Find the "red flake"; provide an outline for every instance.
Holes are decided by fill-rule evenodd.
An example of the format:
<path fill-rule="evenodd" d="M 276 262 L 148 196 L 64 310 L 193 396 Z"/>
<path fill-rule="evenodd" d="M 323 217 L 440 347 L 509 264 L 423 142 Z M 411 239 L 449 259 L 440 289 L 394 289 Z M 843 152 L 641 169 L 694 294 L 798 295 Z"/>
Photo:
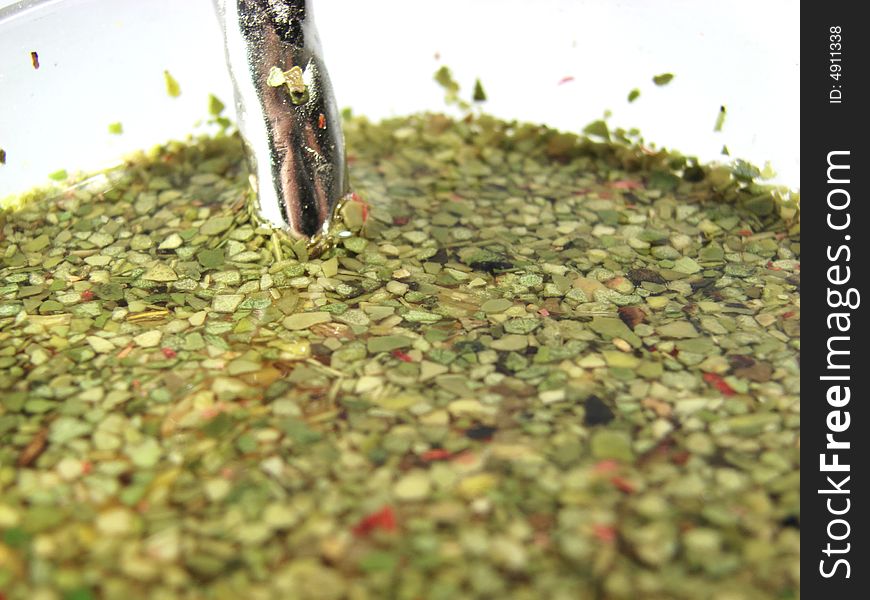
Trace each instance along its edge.
<path fill-rule="evenodd" d="M 362 205 L 362 218 L 363 222 L 366 222 L 368 217 L 369 211 L 369 206 L 357 193 L 351 193 L 351 200 L 359 203 Z"/>
<path fill-rule="evenodd" d="M 629 481 L 624 478 L 620 476 L 613 476 L 610 480 L 611 482 L 616 488 L 625 493 L 634 493 L 636 490 L 635 486 Z"/>
<path fill-rule="evenodd" d="M 628 180 L 619 180 L 608 183 L 608 187 L 616 189 L 626 190 L 637 189 L 641 189 L 644 187 L 642 183 L 636 181 Z"/>
<path fill-rule="evenodd" d="M 387 506 L 378 511 L 370 514 L 362 518 L 352 529 L 353 534 L 360 537 L 366 536 L 378 529 L 389 531 L 394 531 L 397 527 L 397 523 L 394 511 L 391 507 Z"/>
<path fill-rule="evenodd" d="M 691 455 L 688 451 L 680 451 L 672 454 L 671 461 L 675 464 L 681 466 L 686 464 Z"/>
<path fill-rule="evenodd" d="M 444 449 L 439 448 L 426 451 L 421 455 L 421 459 L 427 462 L 443 460 L 447 460 L 451 457 L 451 453 Z"/>
<path fill-rule="evenodd" d="M 396 358 L 404 362 L 412 362 L 413 360 L 410 355 L 400 350 L 395 350 L 390 354 Z"/>
<path fill-rule="evenodd" d="M 235 476 L 235 472 L 233 468 L 231 467 L 224 467 L 221 471 L 221 476 L 225 479 L 232 480 Z"/>
<path fill-rule="evenodd" d="M 476 455 L 472 452 L 466 451 L 455 455 L 452 460 L 455 462 L 462 464 L 472 464 L 476 459 Z"/>
<path fill-rule="evenodd" d="M 326 118 L 324 114 L 320 112 L 318 119 L 318 126 L 321 130 L 326 128 Z"/>
<path fill-rule="evenodd" d="M 550 312 L 545 308 L 541 308 L 538 312 L 541 316 L 547 317 L 550 316 Z"/>
<path fill-rule="evenodd" d="M 177 355 L 176 351 L 171 348 L 167 347 L 165 347 L 160 350 L 165 357 L 165 358 L 170 359 L 175 358 Z"/>
<path fill-rule="evenodd" d="M 222 412 L 223 408 L 221 405 L 217 405 L 203 409 L 201 414 L 203 418 L 207 419 L 211 419 L 213 418 Z"/>
<path fill-rule="evenodd" d="M 620 463 L 613 459 L 605 459 L 598 462 L 594 467 L 594 472 L 601 474 L 609 473 L 615 471 L 620 468 Z"/>
<path fill-rule="evenodd" d="M 81 462 L 82 473 L 86 475 L 90 473 L 93 469 L 93 464 L 89 461 L 86 460 Z"/>
<path fill-rule="evenodd" d="M 407 224 L 410 220 L 410 216 L 397 216 L 393 218 L 393 224 L 398 226 L 402 226 Z"/>
<path fill-rule="evenodd" d="M 81 299 L 86 302 L 92 300 L 94 297 L 94 292 L 91 290 L 86 290 L 81 293 Z"/>
<path fill-rule="evenodd" d="M 794 317 L 796 313 L 795 311 L 789 311 L 782 313 L 782 315 L 781 315 L 783 319 L 790 319 Z"/>
<path fill-rule="evenodd" d="M 572 76 L 566 76 L 562 78 L 561 78 L 558 83 L 557 85 L 562 85 L 573 81 L 576 79 Z"/>
<path fill-rule="evenodd" d="M 753 235 L 752 231 L 748 229 L 742 229 L 738 231 L 737 230 L 737 234 L 745 237 Z"/>
<path fill-rule="evenodd" d="M 768 261 L 766 265 L 767 270 L 777 271 L 781 271 L 783 269 L 780 267 L 776 267 L 773 263 L 772 261 Z"/>
<path fill-rule="evenodd" d="M 727 396 L 733 395 L 736 393 L 732 387 L 719 375 L 714 373 L 705 373 L 703 376 L 704 380 L 718 389 L 723 394 Z"/>
<path fill-rule="evenodd" d="M 593 533 L 595 537 L 604 542 L 610 543 L 615 541 L 616 537 L 616 530 L 611 526 L 600 524 L 593 524 Z"/>

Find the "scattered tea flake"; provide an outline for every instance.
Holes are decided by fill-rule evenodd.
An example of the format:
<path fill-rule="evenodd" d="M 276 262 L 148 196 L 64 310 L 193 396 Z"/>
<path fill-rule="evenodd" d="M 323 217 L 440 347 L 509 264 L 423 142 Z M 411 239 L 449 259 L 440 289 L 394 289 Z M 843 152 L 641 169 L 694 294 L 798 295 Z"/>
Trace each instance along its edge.
<path fill-rule="evenodd" d="M 338 259 L 334 257 L 324 261 L 321 265 L 321 269 L 325 277 L 335 277 L 338 273 Z"/>
<path fill-rule="evenodd" d="M 36 51 L 32 51 L 30 52 L 31 64 L 33 68 L 33 69 L 38 70 L 40 67 L 39 57 L 37 52 Z"/>
<path fill-rule="evenodd" d="M 370 337 L 367 342 L 367 348 L 369 353 L 390 352 L 397 349 L 406 348 L 410 346 L 412 342 L 410 338 L 400 335 L 388 335 L 386 336 L 380 336 Z"/>
<path fill-rule="evenodd" d="M 182 246 L 183 240 L 178 233 L 173 232 L 173 233 L 166 237 L 158 246 L 158 250 L 174 250 Z"/>
<path fill-rule="evenodd" d="M 113 135 L 119 135 L 123 134 L 123 126 L 121 122 L 113 122 L 108 125 L 108 132 Z"/>
<path fill-rule="evenodd" d="M 5 165 L 7 161 L 7 153 L 5 149 L 1 148 L 0 149 L 0 164 Z"/>
<path fill-rule="evenodd" d="M 221 233 L 229 229 L 232 225 L 234 221 L 234 217 L 230 216 L 218 216 L 207 219 L 204 224 L 200 227 L 199 232 L 204 235 L 213 236 Z"/>
<path fill-rule="evenodd" d="M 583 130 L 586 135 L 595 136 L 609 141 L 611 139 L 608 124 L 603 120 L 597 120 L 588 124 Z"/>
<path fill-rule="evenodd" d="M 142 277 L 142 280 L 160 282 L 169 282 L 178 280 L 178 276 L 174 270 L 165 263 L 157 262 L 150 267 Z"/>
<path fill-rule="evenodd" d="M 144 348 L 149 348 L 156 347 L 159 345 L 163 335 L 163 332 L 159 330 L 150 330 L 133 337 L 133 342 L 138 346 Z"/>
<path fill-rule="evenodd" d="M 441 315 L 418 310 L 410 310 L 401 316 L 406 321 L 422 323 L 435 323 L 439 321 L 443 318 Z"/>
<path fill-rule="evenodd" d="M 483 425 L 475 425 L 465 431 L 465 436 L 470 439 L 482 441 L 490 441 L 497 430 L 495 427 Z"/>
<path fill-rule="evenodd" d="M 731 432 L 739 435 L 743 435 L 747 436 L 756 435 L 768 430 L 776 429 L 781 422 L 781 416 L 775 413 L 763 412 L 736 416 L 727 418 L 716 422 L 711 428 L 711 433 L 716 434 L 720 434 L 724 432 Z"/>
<path fill-rule="evenodd" d="M 133 464 L 141 468 L 149 468 L 155 466 L 161 458 L 163 451 L 155 439 L 151 438 L 146 438 L 140 443 L 131 446 L 127 448 L 126 452 Z"/>
<path fill-rule="evenodd" d="M 460 88 L 458 83 L 454 80 L 451 71 L 446 65 L 442 65 L 436 72 L 434 76 L 435 81 L 445 90 L 445 103 L 449 105 L 457 104 L 461 108 L 466 107 L 466 102 L 459 100 L 459 92 Z"/>
<path fill-rule="evenodd" d="M 279 426 L 286 436 L 297 444 L 306 445 L 319 441 L 322 437 L 320 433 L 312 430 L 301 420 L 294 418 L 287 418 L 282 421 Z"/>
<path fill-rule="evenodd" d="M 460 481 L 456 487 L 456 491 L 458 495 L 468 500 L 472 500 L 481 497 L 485 495 L 498 484 L 498 477 L 494 474 L 485 472 L 474 475 L 467 476 Z"/>
<path fill-rule="evenodd" d="M 247 373 L 259 372 L 262 368 L 262 364 L 258 362 L 254 362 L 246 359 L 237 359 L 229 362 L 227 365 L 227 373 L 231 376 L 235 376 Z"/>
<path fill-rule="evenodd" d="M 176 79 L 170 74 L 168 70 L 163 71 L 164 80 L 166 91 L 169 96 L 174 98 L 180 96 L 181 92 L 180 86 Z"/>
<path fill-rule="evenodd" d="M 87 342 L 93 349 L 96 353 L 107 353 L 112 352 L 117 348 L 111 342 L 104 338 L 93 335 L 86 337 Z"/>
<path fill-rule="evenodd" d="M 658 86 L 662 86 L 668 84 L 674 77 L 673 73 L 665 73 L 654 76 L 653 79 L 654 84 Z"/>
<path fill-rule="evenodd" d="M 208 94 L 208 113 L 214 117 L 218 117 L 224 111 L 225 107 L 224 103 L 213 94 Z"/>
<path fill-rule="evenodd" d="M 590 395 L 586 400 L 584 404 L 584 425 L 589 426 L 605 425 L 614 419 L 615 415 L 611 408 L 606 405 L 601 399 L 594 395 Z"/>
<path fill-rule="evenodd" d="M 60 182 L 65 181 L 68 177 L 68 172 L 64 169 L 60 169 L 49 174 L 48 176 L 51 180 Z"/>
<path fill-rule="evenodd" d="M 628 95 L 627 99 L 629 103 L 634 102 L 640 95 L 640 90 L 636 88 L 630 91 Z"/>
<path fill-rule="evenodd" d="M 421 470 L 415 470 L 406 474 L 399 479 L 393 487 L 393 494 L 396 500 L 404 502 L 411 502 L 423 500 L 430 495 L 432 486 L 430 479 L 426 472 Z"/>
<path fill-rule="evenodd" d="M 244 294 L 220 294 L 213 297 L 212 308 L 215 312 L 227 314 L 234 312 L 245 298 Z"/>
<path fill-rule="evenodd" d="M 641 308 L 634 306 L 623 306 L 618 309 L 618 314 L 621 320 L 630 328 L 634 330 L 636 326 L 644 322 L 647 315 Z"/>
<path fill-rule="evenodd" d="M 22 246 L 22 247 L 25 252 L 32 253 L 38 252 L 44 249 L 50 245 L 51 241 L 47 234 L 42 234 L 30 240 Z"/>
<path fill-rule="evenodd" d="M 489 314 L 502 312 L 513 306 L 513 302 L 507 299 L 501 298 L 496 299 L 491 299 L 484 302 L 480 307 L 482 311 Z"/>
<path fill-rule="evenodd" d="M 283 327 L 288 330 L 295 331 L 307 329 L 317 324 L 330 322 L 333 316 L 328 312 L 319 311 L 321 312 L 311 312 L 294 314 L 285 318 L 282 322 Z"/>
<path fill-rule="evenodd" d="M 595 431 L 591 437 L 590 443 L 592 455 L 596 458 L 601 459 L 611 459 L 629 462 L 633 460 L 634 454 L 631 445 L 631 438 L 627 432 L 604 429 Z"/>
<path fill-rule="evenodd" d="M 449 371 L 449 367 L 429 361 L 424 360 L 420 364 L 420 370 L 419 381 L 424 382 L 432 379 Z"/>
<path fill-rule="evenodd" d="M 503 326 L 506 333 L 513 334 L 528 334 L 539 328 L 542 323 L 539 319 L 533 318 L 515 318 L 505 322 Z"/>
<path fill-rule="evenodd" d="M 633 347 L 640 347 L 641 343 L 640 339 L 620 318 L 610 317 L 594 317 L 589 326 L 594 331 L 606 339 L 618 338 L 627 342 Z"/>
<path fill-rule="evenodd" d="M 487 100 L 487 97 L 481 82 L 479 78 L 475 80 L 473 92 L 473 101 L 478 102 L 483 102 Z"/>
<path fill-rule="evenodd" d="M 700 272 L 702 268 L 694 259 L 685 256 L 678 259 L 674 262 L 673 270 L 681 273 L 692 274 Z"/>
<path fill-rule="evenodd" d="M 697 337 L 699 334 L 692 324 L 687 321 L 675 321 L 670 323 L 656 327 L 656 332 L 661 336 L 665 338 L 679 339 L 692 338 Z"/>
<path fill-rule="evenodd" d="M 90 423 L 71 417 L 66 417 L 62 416 L 55 420 L 50 426 L 49 439 L 52 443 L 62 444 L 73 439 L 80 437 L 92 431 L 93 427 Z"/>
<path fill-rule="evenodd" d="M 42 454 L 46 447 L 46 440 L 48 436 L 48 429 L 41 429 L 30 440 L 18 456 L 17 463 L 18 467 L 28 467 Z"/>
<path fill-rule="evenodd" d="M 490 345 L 491 348 L 495 350 L 510 351 L 517 351 L 525 349 L 528 345 L 528 339 L 526 335 L 511 334 L 503 336 L 497 340 L 493 341 Z"/>
<path fill-rule="evenodd" d="M 715 122 L 714 128 L 714 132 L 721 132 L 723 127 L 727 113 L 725 105 L 721 105 Z M 723 154 L 727 154 L 727 152 L 723 151 Z M 724 146 L 722 150 L 725 150 Z"/>

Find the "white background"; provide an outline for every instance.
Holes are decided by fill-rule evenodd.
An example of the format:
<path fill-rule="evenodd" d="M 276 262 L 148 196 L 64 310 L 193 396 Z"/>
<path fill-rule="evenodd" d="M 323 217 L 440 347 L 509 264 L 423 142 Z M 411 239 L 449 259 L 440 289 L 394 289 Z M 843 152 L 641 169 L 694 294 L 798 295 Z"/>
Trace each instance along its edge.
<path fill-rule="evenodd" d="M 546 123 L 564 130 L 578 131 L 610 109 L 610 126 L 640 127 L 647 141 L 709 159 L 720 159 L 723 144 L 736 156 L 761 164 L 770 159 L 782 183 L 799 187 L 799 3 L 785 0 L 741 1 L 476 0 L 316 0 L 314 9 L 326 60 L 339 105 L 374 118 L 444 108 L 443 93 L 431 77 L 441 63 L 450 66 L 467 99 L 478 76 L 490 98 L 484 109 L 501 117 Z M 7 149 L 7 165 L 0 165 L 0 197 L 44 181 L 47 172 L 106 166 L 123 153 L 187 134 L 195 121 L 206 116 L 207 94 L 213 92 L 232 109 L 231 85 L 225 71 L 221 37 L 211 0 L 48 0 L 15 15 L 0 11 L 0 147 Z M 168 69 L 181 84 L 182 94 L 177 100 L 166 96 L 162 69 Z M 729 112 L 722 132 L 712 132 L 720 104 Z M 669 86 L 655 87 L 651 76 L 666 72 L 676 74 Z M 109 135 L 107 124 L 122 121 L 124 135 Z M 30 50 L 38 51 L 42 67 L 37 71 L 30 65 Z M 625 98 L 637 86 L 641 97 L 630 105 Z"/>

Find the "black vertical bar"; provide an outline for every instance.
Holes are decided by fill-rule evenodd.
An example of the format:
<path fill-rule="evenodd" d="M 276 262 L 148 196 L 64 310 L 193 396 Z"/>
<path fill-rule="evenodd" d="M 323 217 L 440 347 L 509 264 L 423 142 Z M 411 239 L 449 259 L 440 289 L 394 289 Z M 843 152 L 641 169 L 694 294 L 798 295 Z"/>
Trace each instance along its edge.
<path fill-rule="evenodd" d="M 866 281 L 870 275 L 867 194 L 870 171 L 867 149 L 867 114 L 870 107 L 866 81 L 870 64 L 867 26 L 859 14 L 860 3 L 818 1 L 801 5 L 801 157 L 802 270 L 806 279 L 802 288 L 802 349 L 802 423 L 801 582 L 805 598 L 868 598 L 870 583 L 865 512 L 868 508 L 868 436 L 867 388 L 863 376 L 868 364 L 865 302 L 870 303 Z"/>

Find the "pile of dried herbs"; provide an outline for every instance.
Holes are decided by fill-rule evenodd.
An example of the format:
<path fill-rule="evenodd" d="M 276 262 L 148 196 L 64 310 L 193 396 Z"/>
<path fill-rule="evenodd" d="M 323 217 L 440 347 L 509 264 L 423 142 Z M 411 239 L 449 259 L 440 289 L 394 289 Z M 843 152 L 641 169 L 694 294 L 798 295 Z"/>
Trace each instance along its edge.
<path fill-rule="evenodd" d="M 373 123 L 354 118 L 345 125 L 354 186 L 371 207 L 364 231 L 319 260 L 301 260 L 248 223 L 243 207 L 247 184 L 238 140 L 230 136 L 168 146 L 108 175 L 108 184 L 86 185 L 59 195 L 39 194 L 0 216 L 0 592 L 5 600 L 172 599 L 298 599 L 610 598 L 747 600 L 797 598 L 799 582 L 799 246 L 795 207 L 752 181 L 752 168 L 707 167 L 673 154 L 590 140 L 482 116 L 455 122 L 437 114 Z"/>

